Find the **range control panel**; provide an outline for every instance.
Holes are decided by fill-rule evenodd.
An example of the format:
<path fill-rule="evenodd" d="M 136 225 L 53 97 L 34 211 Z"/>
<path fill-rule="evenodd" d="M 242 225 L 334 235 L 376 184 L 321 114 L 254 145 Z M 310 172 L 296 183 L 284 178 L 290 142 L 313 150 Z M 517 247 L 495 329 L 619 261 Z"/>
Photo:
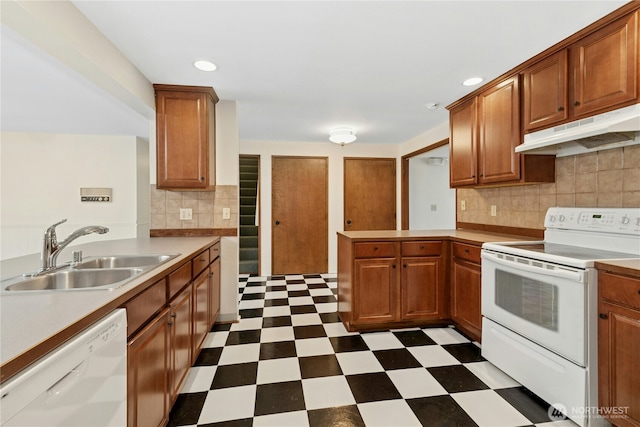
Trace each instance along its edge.
<path fill-rule="evenodd" d="M 545 217 L 545 227 L 548 229 L 559 229 L 593 231 L 597 231 L 620 234 L 633 234 L 640 235 L 640 208 L 583 208 L 555 207 L 548 210 Z"/>

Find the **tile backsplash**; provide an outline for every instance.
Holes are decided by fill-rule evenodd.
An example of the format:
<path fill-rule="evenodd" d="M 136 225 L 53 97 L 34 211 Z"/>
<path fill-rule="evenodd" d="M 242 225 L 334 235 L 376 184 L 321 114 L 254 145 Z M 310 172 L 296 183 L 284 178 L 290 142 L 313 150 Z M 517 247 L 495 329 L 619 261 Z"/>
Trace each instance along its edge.
<path fill-rule="evenodd" d="M 232 185 L 217 185 L 215 191 L 170 191 L 158 189 L 152 184 L 150 189 L 151 215 L 151 229 L 210 228 L 238 228 L 238 186 Z M 180 208 L 192 208 L 192 220 L 180 220 Z M 223 219 L 223 208 L 230 208 L 230 219 Z"/>
<path fill-rule="evenodd" d="M 548 208 L 553 206 L 572 207 L 640 207 L 640 145 L 636 145 L 574 156 L 556 158 L 556 183 L 490 188 L 466 189 L 459 188 L 457 192 L 457 218 L 459 222 L 540 229 L 544 229 L 544 216 Z M 496 216 L 491 216 L 491 205 L 496 205 Z M 466 211 L 461 209 L 462 201 L 465 201 Z"/>

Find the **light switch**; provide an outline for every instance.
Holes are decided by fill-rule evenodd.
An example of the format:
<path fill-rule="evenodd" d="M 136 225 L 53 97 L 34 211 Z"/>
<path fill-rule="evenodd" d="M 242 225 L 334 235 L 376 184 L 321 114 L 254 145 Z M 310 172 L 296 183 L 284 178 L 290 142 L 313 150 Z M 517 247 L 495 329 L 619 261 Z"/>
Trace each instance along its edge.
<path fill-rule="evenodd" d="M 491 210 L 490 212 L 491 216 L 496 216 L 497 214 L 497 206 L 495 205 L 491 205 Z"/>
<path fill-rule="evenodd" d="M 223 208 L 223 219 L 228 220 L 230 219 L 230 208 Z"/>
<path fill-rule="evenodd" d="M 460 205 L 461 211 L 466 211 L 466 200 L 461 200 L 461 204 Z"/>

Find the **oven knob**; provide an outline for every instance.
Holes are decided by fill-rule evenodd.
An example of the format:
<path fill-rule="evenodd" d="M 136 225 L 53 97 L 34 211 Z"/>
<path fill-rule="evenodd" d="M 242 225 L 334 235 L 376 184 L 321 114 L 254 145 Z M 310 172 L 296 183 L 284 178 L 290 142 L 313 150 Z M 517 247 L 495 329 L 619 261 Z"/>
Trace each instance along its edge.
<path fill-rule="evenodd" d="M 629 224 L 630 220 L 628 216 L 626 215 L 621 218 L 621 223 L 625 225 L 628 224 Z"/>
<path fill-rule="evenodd" d="M 564 222 L 566 218 L 565 217 L 564 215 L 559 215 L 558 219 L 560 222 Z"/>
<path fill-rule="evenodd" d="M 554 215 L 550 215 L 549 217 L 549 221 L 551 222 L 555 222 L 556 218 L 556 216 Z"/>
<path fill-rule="evenodd" d="M 640 226 L 640 217 L 637 217 L 635 220 L 635 224 L 636 226 Z"/>

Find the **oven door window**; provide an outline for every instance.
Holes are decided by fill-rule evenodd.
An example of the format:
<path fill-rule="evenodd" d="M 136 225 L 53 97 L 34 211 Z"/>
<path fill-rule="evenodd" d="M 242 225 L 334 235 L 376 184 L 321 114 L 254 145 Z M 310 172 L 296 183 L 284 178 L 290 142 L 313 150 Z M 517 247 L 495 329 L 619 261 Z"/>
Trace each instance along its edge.
<path fill-rule="evenodd" d="M 558 286 L 545 282 L 539 279 L 529 278 L 498 269 L 495 272 L 495 301 L 496 305 L 520 318 L 552 331 L 558 331 Z"/>

